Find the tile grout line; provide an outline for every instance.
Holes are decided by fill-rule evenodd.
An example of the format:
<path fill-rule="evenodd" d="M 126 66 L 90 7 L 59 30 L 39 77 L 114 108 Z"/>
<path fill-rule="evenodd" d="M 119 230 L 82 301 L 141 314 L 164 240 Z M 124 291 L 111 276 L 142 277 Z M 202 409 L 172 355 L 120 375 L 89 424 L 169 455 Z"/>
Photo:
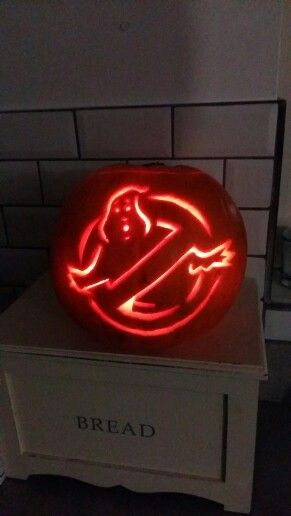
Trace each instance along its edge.
<path fill-rule="evenodd" d="M 223 160 L 223 177 L 222 184 L 225 189 L 226 183 L 226 172 L 227 160 L 225 157 Z"/>
<path fill-rule="evenodd" d="M 81 158 L 81 154 L 80 143 L 79 134 L 77 116 L 75 108 L 72 112 L 73 114 L 74 126 L 75 136 L 77 148 L 78 159 L 80 160 Z"/>

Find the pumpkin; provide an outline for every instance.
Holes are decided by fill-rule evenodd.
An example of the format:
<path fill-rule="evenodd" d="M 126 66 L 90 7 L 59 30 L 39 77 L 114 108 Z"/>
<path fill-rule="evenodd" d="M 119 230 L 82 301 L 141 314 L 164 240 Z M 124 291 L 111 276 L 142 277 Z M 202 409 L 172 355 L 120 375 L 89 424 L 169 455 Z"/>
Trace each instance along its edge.
<path fill-rule="evenodd" d="M 52 248 L 52 271 L 55 290 L 62 304 L 77 321 L 100 337 L 117 337 L 125 343 L 142 342 L 143 348 L 166 345 L 186 336 L 192 340 L 218 323 L 233 302 L 242 282 L 245 270 L 247 249 L 245 231 L 241 216 L 230 196 L 218 182 L 202 171 L 188 167 L 117 165 L 101 169 L 88 176 L 75 190 L 61 212 Z"/>

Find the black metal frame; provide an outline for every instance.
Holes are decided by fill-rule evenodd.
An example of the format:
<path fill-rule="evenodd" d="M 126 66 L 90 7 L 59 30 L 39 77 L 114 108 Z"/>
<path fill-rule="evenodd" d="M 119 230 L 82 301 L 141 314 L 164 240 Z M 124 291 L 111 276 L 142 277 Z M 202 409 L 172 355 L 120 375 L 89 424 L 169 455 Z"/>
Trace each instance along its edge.
<path fill-rule="evenodd" d="M 270 206 L 265 208 L 255 208 L 240 207 L 241 210 L 268 211 L 269 215 L 267 238 L 266 255 L 247 255 L 251 257 L 265 258 L 266 259 L 264 293 L 264 315 L 267 308 L 283 309 L 287 309 L 284 303 L 273 303 L 271 297 L 271 289 L 272 273 L 274 258 L 276 229 L 278 212 L 284 137 L 284 131 L 286 107 L 286 102 L 282 99 L 262 100 L 219 102 L 181 103 L 126 105 L 88 106 L 57 108 L 6 110 L 2 110 L 0 114 L 72 112 L 73 118 L 77 150 L 77 158 L 48 158 L 44 157 L 38 158 L 0 158 L 0 162 L 17 161 L 31 161 L 37 163 L 41 194 L 42 205 L 17 205 L 17 207 L 56 207 L 44 203 L 44 196 L 40 166 L 42 161 L 118 161 L 128 162 L 136 160 L 161 161 L 174 159 L 181 160 L 223 160 L 223 183 L 225 187 L 226 165 L 228 159 L 274 160 L 272 190 Z M 259 104 L 274 104 L 278 106 L 275 147 L 273 155 L 253 156 L 183 156 L 175 157 L 175 133 L 174 128 L 175 108 L 185 107 L 247 105 L 257 105 Z M 165 157 L 152 156 L 152 158 L 139 156 L 127 159 L 123 157 L 119 158 L 83 158 L 81 152 L 77 119 L 77 111 L 92 111 L 108 109 L 114 110 L 119 109 L 138 109 L 140 108 L 170 108 L 171 112 L 171 157 Z M 10 246 L 3 208 L 13 205 L 3 204 L 1 208 L 8 245 L 5 247 L 11 249 L 44 249 L 46 248 Z"/>
<path fill-rule="evenodd" d="M 272 278 L 272 274 L 274 262 L 275 248 L 275 242 L 277 227 L 277 222 L 279 202 L 282 165 L 284 141 L 286 106 L 286 101 L 282 99 L 278 99 L 278 109 L 276 135 L 274 155 L 273 180 L 270 207 L 269 220 L 267 236 L 266 261 L 265 276 L 264 305 L 264 310 L 263 317 L 265 317 L 265 312 L 267 308 L 280 309 L 290 309 L 290 305 L 287 303 L 274 303 L 271 298 Z"/>

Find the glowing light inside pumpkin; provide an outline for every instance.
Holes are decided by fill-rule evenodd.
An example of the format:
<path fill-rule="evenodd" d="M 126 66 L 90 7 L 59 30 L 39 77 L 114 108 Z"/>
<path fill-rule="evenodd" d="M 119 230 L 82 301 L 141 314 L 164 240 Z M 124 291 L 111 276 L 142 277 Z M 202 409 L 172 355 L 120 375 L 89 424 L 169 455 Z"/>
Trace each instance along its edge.
<path fill-rule="evenodd" d="M 93 312 L 115 328 L 141 336 L 155 336 L 164 335 L 185 325 L 199 314 L 209 302 L 219 285 L 220 277 L 216 278 L 201 296 L 203 285 L 205 291 L 206 275 L 212 270 L 231 267 L 235 252 L 232 248 L 232 240 L 217 242 L 215 246 L 207 249 L 201 249 L 193 243 L 177 257 L 177 243 L 184 230 L 183 225 L 166 217 L 154 217 L 141 206 L 140 198 L 157 205 L 162 202 L 163 207 L 177 207 L 205 232 L 206 236 L 211 237 L 211 227 L 205 215 L 192 204 L 176 195 L 152 193 L 149 187 L 127 185 L 116 190 L 108 199 L 101 214 L 87 225 L 83 232 L 78 245 L 79 266 L 67 265 L 67 271 L 70 287 L 80 294 L 88 297 L 88 302 Z M 109 271 L 108 275 L 102 277 L 102 261 L 110 246 L 117 252 L 118 246 L 131 245 L 137 238 L 150 239 L 152 232 L 158 229 L 161 233 L 160 238 L 156 241 L 132 264 L 124 269 L 118 276 L 114 278 L 115 270 Z M 171 305 L 171 296 L 169 292 L 169 307 L 159 307 L 157 302 L 146 301 L 146 296 L 159 290 L 165 281 L 182 270 L 188 278 L 186 294 L 182 300 Z M 143 288 L 138 288 L 138 279 L 150 264 L 152 268 L 158 262 L 159 266 Z M 120 304 L 118 293 L 123 286 L 125 294 L 127 282 L 136 285 L 136 292 Z M 90 239 L 98 234 L 98 242 L 88 260 L 86 252 Z M 163 249 L 165 253 L 165 261 L 162 272 L 159 256 Z M 109 311 L 102 299 L 113 297 Z M 160 327 L 145 326 L 160 320 Z"/>

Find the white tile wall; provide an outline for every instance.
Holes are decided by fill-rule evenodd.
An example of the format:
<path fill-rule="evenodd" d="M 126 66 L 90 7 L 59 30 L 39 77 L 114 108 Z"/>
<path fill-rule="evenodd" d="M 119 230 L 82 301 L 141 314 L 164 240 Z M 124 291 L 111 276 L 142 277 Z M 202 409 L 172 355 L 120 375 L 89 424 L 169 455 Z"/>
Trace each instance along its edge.
<path fill-rule="evenodd" d="M 46 207 L 11 207 L 7 208 L 4 208 L 4 215 L 6 220 L 9 242 L 10 246 L 31 247 L 45 247 L 49 245 L 58 212 L 58 208 Z"/>
<path fill-rule="evenodd" d="M 259 258 L 249 257 L 247 260 L 246 275 L 247 277 L 251 277 L 255 279 L 257 283 L 259 292 L 259 294 L 262 298 L 264 291 L 264 287 L 265 265 L 265 259 L 263 258 Z"/>
<path fill-rule="evenodd" d="M 1 142 L 0 157 L 2 159 L 59 158 L 69 158 L 77 156 L 77 151 L 74 127 L 73 114 L 70 112 L 34 112 L 30 113 L 5 113 L 0 115 L 0 138 Z"/>
<path fill-rule="evenodd" d="M 242 156 L 271 156 L 274 152 L 274 141 L 276 124 L 277 106 L 269 104 L 251 104 L 247 105 L 207 106 L 183 107 L 176 107 L 175 112 L 175 157 Z"/>
<path fill-rule="evenodd" d="M 237 205 L 241 207 L 259 207 L 266 208 L 270 206 L 273 175 L 273 160 L 227 160 L 226 169 L 226 188 Z"/>
<path fill-rule="evenodd" d="M 268 368 L 268 382 L 260 382 L 260 398 L 265 400 L 279 402 L 283 401 L 284 397 L 288 399 L 288 393 L 290 393 L 291 385 L 291 347 L 289 342 L 281 342 L 278 341 L 274 342 L 266 342 L 266 349 Z"/>
<path fill-rule="evenodd" d="M 156 156 L 163 157 L 171 157 L 171 115 L 170 108 L 134 108 L 132 109 L 110 109 L 87 111 L 79 111 L 77 115 L 82 158 L 139 158 Z"/>
<path fill-rule="evenodd" d="M 223 180 L 223 160 L 217 160 L 213 159 L 207 160 L 164 160 L 164 159 L 159 161 L 168 166 L 184 165 L 187 166 L 200 169 L 208 174 L 222 184 Z M 150 160 L 130 160 L 131 163 L 140 164 L 144 164 L 156 161 L 158 161 L 154 159 Z"/>
<path fill-rule="evenodd" d="M 37 167 L 37 163 L 32 161 L 24 162 L 17 161 L 7 162 L 0 162 L 0 204 L 11 204 L 15 205 L 20 204 L 41 204 L 41 194 Z"/>
<path fill-rule="evenodd" d="M 266 310 L 265 327 L 265 335 L 266 339 L 273 340 L 291 341 L 291 311 L 271 310 Z"/>
<path fill-rule="evenodd" d="M 47 251 L 43 250 L 15 249 L 0 249 L 0 283 L 3 285 L 30 285 L 41 273 L 45 271 L 48 265 L 48 258 Z"/>
<path fill-rule="evenodd" d="M 0 283 L 5 289 L 13 287 L 13 296 L 22 293 L 22 285 L 28 284 L 43 271 L 47 264 L 47 254 L 44 248 L 48 246 L 57 211 L 76 184 L 92 171 L 104 166 L 127 160 L 131 163 L 145 163 L 159 161 L 171 166 L 183 164 L 204 170 L 223 184 L 224 161 L 226 158 L 225 185 L 238 206 L 249 209 L 242 211 L 248 235 L 248 253 L 252 255 L 265 255 L 269 211 L 259 209 L 269 207 L 272 181 L 272 172 L 277 105 L 266 104 L 212 105 L 174 108 L 174 128 L 171 124 L 171 107 L 128 108 L 77 110 L 78 131 L 81 149 L 81 161 L 78 157 L 73 111 L 20 113 L 0 115 L 0 129 L 3 141 L 0 168 L 0 197 L 8 239 L 7 243 L 2 218 L 0 214 L 0 243 L 3 247 L 0 256 Z M 264 258 L 248 257 L 247 274 L 257 279 L 261 296 L 263 293 L 265 265 Z M 249 159 L 248 156 L 270 156 L 270 159 Z M 5 299 L 11 299 L 12 293 L 6 289 L 3 293 Z M 172 156 L 172 143 L 176 153 Z M 38 171 L 37 158 L 39 162 L 40 178 Z"/>
<path fill-rule="evenodd" d="M 267 232 L 269 212 L 267 211 L 242 210 L 241 212 L 244 222 L 246 228 L 247 236 L 248 250 L 248 254 L 259 255 L 264 255 L 266 251 Z"/>
<path fill-rule="evenodd" d="M 58 205 L 62 205 L 66 198 L 71 192 L 74 187 L 91 172 L 108 165 L 118 163 L 113 161 L 45 161 L 40 163 L 40 166 L 45 204 Z"/>

